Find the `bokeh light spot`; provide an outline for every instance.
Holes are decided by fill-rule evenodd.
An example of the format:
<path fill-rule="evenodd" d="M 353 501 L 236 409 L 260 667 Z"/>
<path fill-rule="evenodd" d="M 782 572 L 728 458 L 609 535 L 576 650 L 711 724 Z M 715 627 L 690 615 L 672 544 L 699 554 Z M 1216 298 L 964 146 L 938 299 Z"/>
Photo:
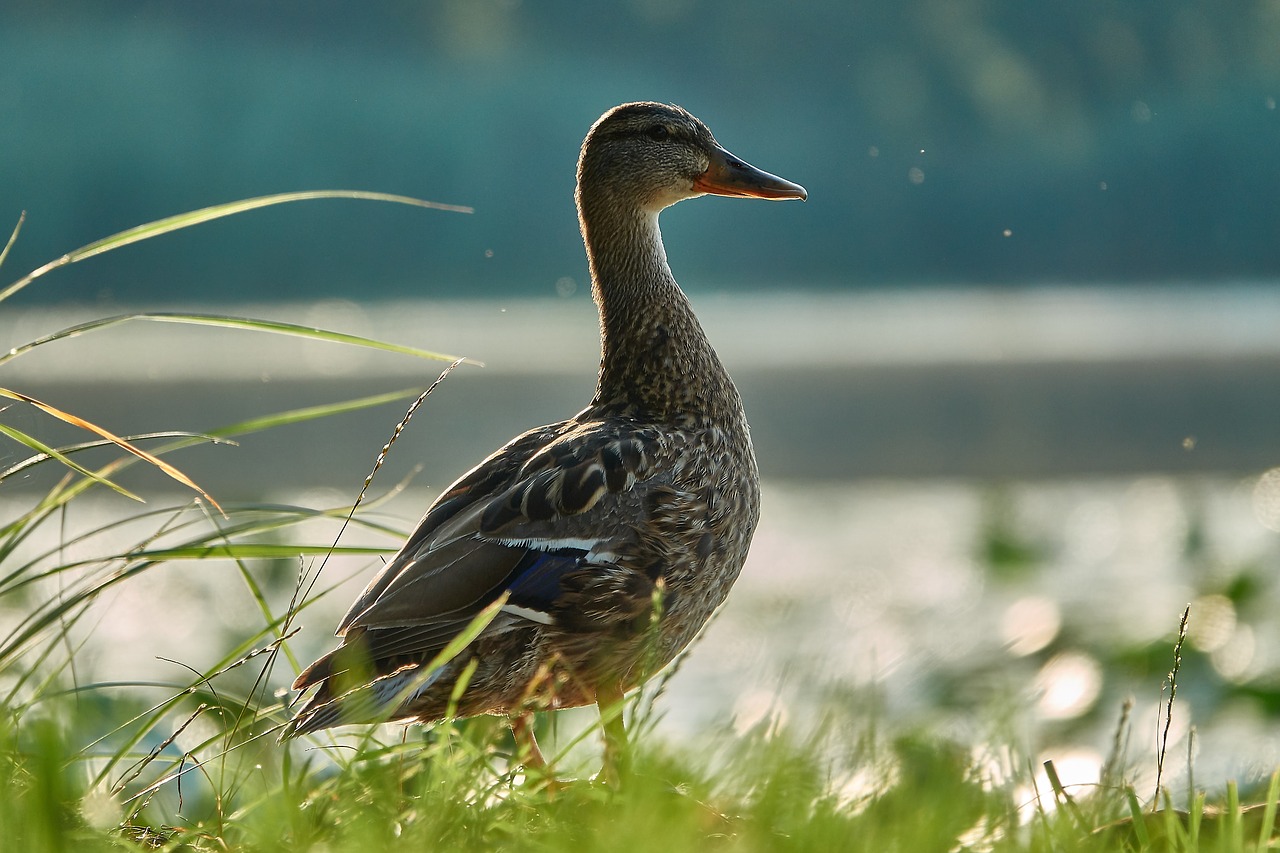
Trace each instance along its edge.
<path fill-rule="evenodd" d="M 1021 657 L 1031 654 L 1048 646 L 1058 634 L 1062 623 L 1060 611 L 1056 602 L 1043 596 L 1027 596 L 1016 601 L 1007 608 L 1001 620 L 1001 635 L 1011 654 Z"/>
<path fill-rule="evenodd" d="M 1052 658 L 1042 667 L 1035 682 L 1041 691 L 1038 707 L 1041 714 L 1048 719 L 1068 719 L 1080 716 L 1091 708 L 1098 698 L 1102 684 L 1102 671 L 1098 661 L 1082 652 L 1064 652 Z"/>
<path fill-rule="evenodd" d="M 1189 624 L 1188 635 L 1193 645 L 1205 652 L 1214 652 L 1228 643 L 1235 633 L 1237 620 L 1235 605 L 1228 597 L 1218 594 L 1212 594 L 1199 597 L 1191 605 L 1192 617 Z"/>
<path fill-rule="evenodd" d="M 1210 661 L 1217 672 L 1227 681 L 1237 683 L 1245 682 L 1253 673 L 1253 665 L 1256 657 L 1257 645 L 1254 632 L 1249 625 L 1239 625 L 1232 633 L 1229 639 L 1210 653 Z"/>
<path fill-rule="evenodd" d="M 1262 525 L 1271 530 L 1280 532 L 1280 468 L 1273 468 L 1260 475 L 1253 489 L 1253 507 L 1255 516 Z"/>

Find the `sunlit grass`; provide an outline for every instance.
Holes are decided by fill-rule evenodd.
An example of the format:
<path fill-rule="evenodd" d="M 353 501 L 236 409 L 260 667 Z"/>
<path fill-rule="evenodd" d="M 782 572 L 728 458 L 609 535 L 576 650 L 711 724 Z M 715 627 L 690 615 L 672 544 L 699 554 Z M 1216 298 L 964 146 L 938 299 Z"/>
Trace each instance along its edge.
<path fill-rule="evenodd" d="M 56 269 L 143 241 L 229 216 L 281 204 L 326 199 L 351 199 L 394 203 L 458 213 L 471 213 L 471 208 L 382 193 L 328 190 L 279 194 L 235 201 L 171 216 L 113 234 L 65 254 L 23 276 L 0 291 L 0 304 Z M 13 343 L 0 357 L 0 366 L 36 348 L 131 321 L 146 321 L 213 326 L 288 335 L 384 350 L 422 358 L 456 362 L 466 359 L 337 332 L 279 322 L 213 315 L 163 313 L 141 313 L 100 319 L 53 332 L 26 343 Z M 101 426 L 16 389 L 0 386 L 0 396 L 23 403 L 49 416 L 99 436 L 162 471 L 171 478 L 196 492 L 220 511 L 217 502 L 179 469 Z M 52 448 L 39 448 L 37 439 L 9 426 L 5 435 L 75 469 L 75 464 Z M 1 266 L 17 239 L 26 217 L 22 214 L 0 254 Z M 119 487 L 104 476 L 82 471 L 89 479 L 99 481 L 119 491 Z"/>

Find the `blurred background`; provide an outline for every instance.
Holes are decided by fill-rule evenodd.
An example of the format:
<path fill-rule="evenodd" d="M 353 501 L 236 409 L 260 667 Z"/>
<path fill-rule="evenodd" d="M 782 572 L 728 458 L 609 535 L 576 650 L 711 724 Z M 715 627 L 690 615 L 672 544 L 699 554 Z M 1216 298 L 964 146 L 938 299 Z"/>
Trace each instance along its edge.
<path fill-rule="evenodd" d="M 312 4 L 305 12 L 253 3 L 134 3 L 127 16 L 96 3 L 9 0 L 0 34 L 1 189 L 9 206 L 32 214 L 11 264 L 26 267 L 117 229 L 217 201 L 299 188 L 350 187 L 392 191 L 477 207 L 475 218 L 423 217 L 398 209 L 335 204 L 261 214 L 139 248 L 26 298 L 50 301 L 221 299 L 556 294 L 555 281 L 584 275 L 570 203 L 577 149 L 586 128 L 605 108 L 628 99 L 678 102 L 708 121 L 730 151 L 814 187 L 802 211 L 725 204 L 668 214 L 668 242 L 690 287 L 770 290 L 781 284 L 825 291 L 930 285 L 1216 283 L 1267 278 L 1280 269 L 1275 223 L 1279 12 L 1271 2 L 1182 3 L 1111 2 L 1036 9 L 997 0 L 917 0 L 889 5 L 817 1 L 784 8 L 761 0 L 635 0 L 600 6 L 496 0 Z"/>
<path fill-rule="evenodd" d="M 902 722 L 979 730 L 1007 712 L 1068 780 L 1096 780 L 1125 696 L 1137 696 L 1133 760 L 1150 764 L 1155 715 L 1182 607 L 1193 604 L 1174 740 L 1198 726 L 1204 774 L 1244 773 L 1280 763 L 1280 429 L 1280 4 L 1270 1 L 1031 4 L 985 0 L 781 4 L 752 0 L 633 0 L 610 4 L 497 0 L 266 5 L 248 2 L 104 4 L 7 0 L 0 15 L 0 220 L 29 216 L 4 268 L 5 283 L 73 248 L 145 221 L 238 198 L 307 189 L 371 189 L 475 207 L 473 216 L 354 201 L 318 201 L 256 212 L 146 242 L 56 272 L 0 306 L 0 340 L 11 346 L 87 319 L 134 310 L 206 310 L 304 323 L 478 358 L 442 385 L 390 456 L 385 487 L 423 469 L 389 508 L 406 526 L 444 484 L 516 432 L 573 413 L 589 399 L 598 355 L 594 314 L 572 200 L 575 158 L 586 128 L 610 105 L 640 98 L 680 103 L 705 120 L 733 153 L 809 188 L 805 205 L 699 199 L 663 214 L 669 260 L 744 393 L 766 484 L 765 518 L 737 593 L 674 682 L 666 723 L 673 734 L 721 720 L 743 726 L 833 701 L 862 702 Z M 428 383 L 438 369 L 412 359 L 224 330 L 126 327 L 45 347 L 5 366 L 0 381 L 121 432 L 212 428 L 256 415 Z M 401 404 L 183 454 L 173 460 L 221 499 L 348 505 L 403 409 Z M 235 636 L 244 614 L 222 602 L 210 625 L 174 644 L 195 658 L 213 632 Z M 6 422 L 51 441 L 76 439 L 33 413 L 8 408 Z M 198 609 L 212 592 L 176 568 L 164 594 Z M 0 490 L 0 511 L 14 514 L 49 482 L 36 477 Z M 306 649 L 319 650 L 346 594 L 307 620 Z M 104 658 L 130 673 L 153 662 L 126 641 Z M 85 525 L 130 507 L 103 496 L 68 523 Z M 168 486 L 138 471 L 136 487 L 154 495 Z"/>

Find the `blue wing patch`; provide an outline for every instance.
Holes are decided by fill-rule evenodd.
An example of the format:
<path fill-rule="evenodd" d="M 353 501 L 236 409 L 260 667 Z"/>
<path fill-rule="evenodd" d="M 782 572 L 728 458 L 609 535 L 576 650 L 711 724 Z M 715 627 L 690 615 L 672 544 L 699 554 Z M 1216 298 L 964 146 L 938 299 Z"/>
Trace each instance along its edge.
<path fill-rule="evenodd" d="M 542 551 L 530 550 L 513 569 L 507 587 L 510 592 L 509 602 L 518 607 L 549 614 L 554 610 L 556 603 L 562 596 L 561 580 L 567 573 L 579 568 L 588 552 L 582 549 L 567 548 L 554 551 Z"/>

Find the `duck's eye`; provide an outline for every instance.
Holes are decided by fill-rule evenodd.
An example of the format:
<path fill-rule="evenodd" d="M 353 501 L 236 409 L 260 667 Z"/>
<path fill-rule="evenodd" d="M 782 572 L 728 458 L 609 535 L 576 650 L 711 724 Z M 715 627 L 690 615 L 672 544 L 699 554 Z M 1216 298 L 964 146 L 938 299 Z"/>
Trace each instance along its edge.
<path fill-rule="evenodd" d="M 659 124 L 648 128 L 646 132 L 648 137 L 655 142 L 662 142 L 670 139 L 670 130 L 664 125 Z"/>

